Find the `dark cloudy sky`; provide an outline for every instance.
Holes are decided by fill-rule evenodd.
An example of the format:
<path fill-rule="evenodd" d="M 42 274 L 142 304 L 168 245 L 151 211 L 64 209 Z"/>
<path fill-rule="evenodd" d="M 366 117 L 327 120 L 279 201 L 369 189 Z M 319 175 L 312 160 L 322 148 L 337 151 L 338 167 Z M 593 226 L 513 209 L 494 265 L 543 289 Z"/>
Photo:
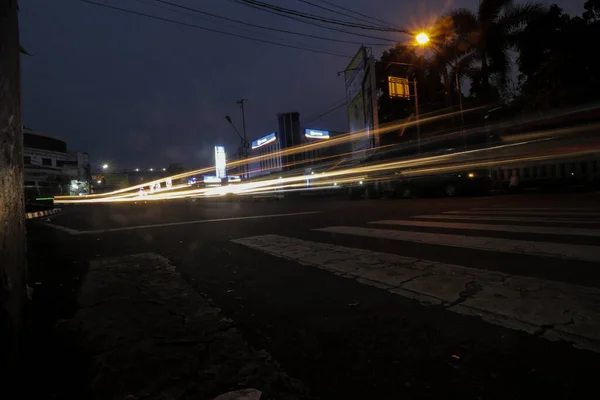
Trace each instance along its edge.
<path fill-rule="evenodd" d="M 226 144 L 229 154 L 234 152 L 240 140 L 224 118 L 228 113 L 241 131 L 241 113 L 234 101 L 239 98 L 249 98 L 246 108 L 248 137 L 252 140 L 277 129 L 276 112 L 299 111 L 302 121 L 321 114 L 344 100 L 343 77 L 336 77 L 336 72 L 344 69 L 350 59 L 330 55 L 318 54 L 230 37 L 111 10 L 73 0 L 21 0 L 20 5 L 21 43 L 33 57 L 23 57 L 23 97 L 25 126 L 66 139 L 70 148 L 87 151 L 95 164 L 106 161 L 121 167 L 158 168 L 177 161 L 188 167 L 197 167 L 212 163 L 213 145 Z M 375 40 L 325 30 L 254 10 L 227 0 L 169 0 L 172 2 L 255 24 L 357 42 L 353 44 L 331 42 L 250 28 L 185 11 L 181 14 L 154 5 L 171 8 L 151 0 L 94 0 L 94 1 L 247 36 L 353 56 L 361 43 L 371 43 Z M 332 3 L 409 28 L 423 27 L 442 13 L 457 7 L 475 8 L 479 0 L 428 0 L 412 1 L 390 0 L 327 0 Z M 347 128 L 345 110 L 342 108 L 309 126 L 342 131 Z M 263 0 L 270 3 L 330 17 L 345 18 L 294 0 Z M 557 0 L 558 4 L 571 14 L 581 14 L 584 0 Z M 392 40 L 407 41 L 404 35 L 387 35 Z M 377 54 L 387 47 L 373 47 Z M 329 7 L 318 0 L 310 1 Z"/>

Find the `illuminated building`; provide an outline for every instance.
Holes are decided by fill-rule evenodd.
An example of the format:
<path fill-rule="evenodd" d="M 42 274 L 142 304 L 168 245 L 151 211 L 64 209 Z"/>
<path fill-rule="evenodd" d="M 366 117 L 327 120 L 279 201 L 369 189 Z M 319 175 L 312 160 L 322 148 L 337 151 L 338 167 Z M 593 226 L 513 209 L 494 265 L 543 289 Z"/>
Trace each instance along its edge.
<path fill-rule="evenodd" d="M 27 198 L 42 196 L 88 194 L 88 184 L 90 177 L 90 167 L 87 153 L 79 151 L 68 151 L 67 144 L 64 140 L 49 135 L 23 128 L 24 153 L 24 185 Z"/>

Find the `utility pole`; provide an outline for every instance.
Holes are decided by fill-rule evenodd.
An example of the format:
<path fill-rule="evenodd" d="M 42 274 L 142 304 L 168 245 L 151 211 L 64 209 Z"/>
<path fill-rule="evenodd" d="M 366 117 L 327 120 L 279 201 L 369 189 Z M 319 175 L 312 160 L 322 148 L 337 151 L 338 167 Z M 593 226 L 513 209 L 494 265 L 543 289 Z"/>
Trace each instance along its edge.
<path fill-rule="evenodd" d="M 242 155 L 242 156 L 246 161 L 248 157 L 248 153 L 249 143 L 247 139 L 246 125 L 245 118 L 245 113 L 244 104 L 249 100 L 245 99 L 240 99 L 235 102 L 240 105 L 242 114 L 243 132 Z M 243 174 L 247 176 L 248 165 L 244 164 L 243 170 L 247 173 Z"/>
<path fill-rule="evenodd" d="M 16 368 L 19 354 L 23 349 L 22 335 L 25 327 L 24 317 L 27 300 L 27 275 L 24 194 L 22 113 L 20 53 L 17 0 L 0 0 L 0 173 L 2 180 L 0 187 L 0 277 L 0 324 L 2 332 L 2 340 L 0 344 L 0 373 L 7 385 L 16 385 Z M 2 389 L 8 393 L 14 392 L 12 387 L 7 387 Z"/>
<path fill-rule="evenodd" d="M 467 147 L 465 132 L 464 129 L 464 114 L 462 98 L 462 92 L 460 86 L 460 82 L 458 72 L 458 62 L 455 68 L 455 78 L 456 88 L 459 104 L 460 112 L 461 124 L 461 128 L 465 151 Z"/>
<path fill-rule="evenodd" d="M 414 94 L 415 100 L 415 112 L 416 124 L 417 132 L 418 150 L 419 155 L 421 152 L 421 147 L 420 126 L 419 105 L 418 98 L 418 94 L 417 81 L 416 77 L 413 82 L 415 95 Z"/>

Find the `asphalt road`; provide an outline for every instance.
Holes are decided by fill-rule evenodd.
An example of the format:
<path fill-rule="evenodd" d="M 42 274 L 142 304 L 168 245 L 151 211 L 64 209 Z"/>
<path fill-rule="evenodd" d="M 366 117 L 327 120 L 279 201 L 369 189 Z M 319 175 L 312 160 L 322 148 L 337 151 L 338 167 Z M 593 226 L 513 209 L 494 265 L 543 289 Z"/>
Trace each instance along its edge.
<path fill-rule="evenodd" d="M 315 399 L 337 399 L 464 398 L 577 398 L 596 391 L 596 371 L 600 361 L 600 193 L 583 193 L 431 199 L 348 201 L 336 199 L 300 199 L 276 201 L 214 202 L 207 201 L 73 206 L 46 222 L 72 247 L 72 257 L 82 261 L 109 256 L 153 252 L 168 258 L 197 290 L 208 295 L 238 327 L 253 347 L 266 349 L 286 371 L 309 387 Z"/>

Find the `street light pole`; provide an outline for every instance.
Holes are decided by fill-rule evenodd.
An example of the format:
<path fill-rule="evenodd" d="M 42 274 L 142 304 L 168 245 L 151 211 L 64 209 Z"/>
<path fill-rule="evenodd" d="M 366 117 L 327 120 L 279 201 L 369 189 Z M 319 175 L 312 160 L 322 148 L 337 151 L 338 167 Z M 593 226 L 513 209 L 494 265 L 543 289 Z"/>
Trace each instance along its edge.
<path fill-rule="evenodd" d="M 415 78 L 413 82 L 415 95 L 414 94 L 415 100 L 415 114 L 417 133 L 418 150 L 418 154 L 422 153 L 421 152 L 421 145 L 420 124 L 419 107 L 418 96 L 417 79 Z"/>
<path fill-rule="evenodd" d="M 242 155 L 244 159 L 248 159 L 248 150 L 249 144 L 247 140 L 246 126 L 244 104 L 249 100 L 245 99 L 240 99 L 235 102 L 240 105 L 242 114 L 243 132 Z M 248 171 L 247 170 L 248 165 L 244 164 L 244 171 Z M 247 178 L 247 174 L 243 174 L 246 175 Z"/>

